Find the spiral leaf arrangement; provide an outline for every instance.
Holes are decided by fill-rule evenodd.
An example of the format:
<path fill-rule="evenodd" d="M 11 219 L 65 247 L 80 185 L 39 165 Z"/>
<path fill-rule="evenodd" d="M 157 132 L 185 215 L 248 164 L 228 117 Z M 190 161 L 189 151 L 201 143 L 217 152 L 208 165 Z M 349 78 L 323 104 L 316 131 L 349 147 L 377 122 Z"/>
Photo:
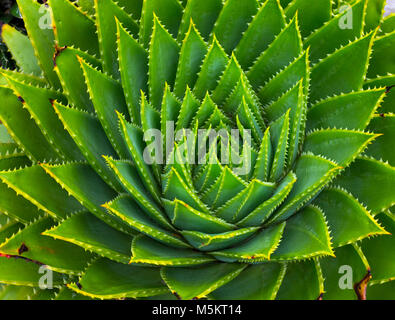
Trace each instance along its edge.
<path fill-rule="evenodd" d="M 395 137 L 395 93 L 391 89 L 395 84 L 395 48 L 394 15 L 383 19 L 384 0 L 334 1 L 280 0 L 117 0 L 49 0 L 45 7 L 33 0 L 17 0 L 29 36 L 4 24 L 1 34 L 19 68 L 15 71 L 0 69 L 0 119 L 11 140 L 0 144 L 0 268 L 1 298 L 64 299 L 96 298 L 103 299 L 137 298 L 224 299 L 336 299 L 395 298 L 395 214 L 395 155 L 393 144 Z M 151 130 L 161 133 L 167 161 L 148 163 L 145 153 L 152 143 L 145 134 Z M 235 128 L 244 142 L 240 148 L 217 146 L 222 137 L 213 139 L 198 132 L 222 131 L 228 139 Z M 52 271 L 53 290 L 37 290 L 44 267 Z M 353 271 L 352 283 L 338 284 L 345 265 Z M 225 149 L 231 159 L 239 158 L 250 170 L 243 170 L 235 161 L 223 162 L 219 156 Z M 208 150 L 198 163 L 199 139 Z M 169 137 L 168 124 L 173 124 L 179 138 Z"/>

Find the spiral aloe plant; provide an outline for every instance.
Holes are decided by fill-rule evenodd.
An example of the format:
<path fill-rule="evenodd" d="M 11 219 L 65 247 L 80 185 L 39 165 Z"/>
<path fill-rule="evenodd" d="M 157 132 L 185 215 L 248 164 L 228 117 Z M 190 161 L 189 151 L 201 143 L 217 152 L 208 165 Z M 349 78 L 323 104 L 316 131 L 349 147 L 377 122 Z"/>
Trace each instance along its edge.
<path fill-rule="evenodd" d="M 31 299 L 129 298 L 240 299 L 395 299 L 395 212 L 395 153 L 393 147 L 395 136 L 395 93 L 391 89 L 395 84 L 395 48 L 394 15 L 382 19 L 385 0 L 330 1 L 290 0 L 117 0 L 50 0 L 43 6 L 33 0 L 17 0 L 27 31 L 27 36 L 4 24 L 1 34 L 19 68 L 15 71 L 0 69 L 0 119 L 10 137 L 0 145 L 0 298 Z M 159 142 L 147 133 L 160 132 Z M 40 290 L 44 277 L 48 290 Z M 166 161 L 160 162 L 160 149 Z M 212 138 L 211 132 L 222 132 Z"/>

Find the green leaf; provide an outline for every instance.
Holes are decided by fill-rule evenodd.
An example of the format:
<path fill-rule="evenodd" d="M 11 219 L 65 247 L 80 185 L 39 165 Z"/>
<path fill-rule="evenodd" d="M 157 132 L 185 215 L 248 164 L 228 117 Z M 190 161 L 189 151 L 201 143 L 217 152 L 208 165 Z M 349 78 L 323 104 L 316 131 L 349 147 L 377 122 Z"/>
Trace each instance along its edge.
<path fill-rule="evenodd" d="M 219 105 L 223 105 L 223 104 L 232 92 L 238 83 L 240 78 L 243 77 L 244 81 L 248 81 L 244 75 L 244 72 L 236 58 L 236 57 L 233 53 L 232 56 L 228 63 L 228 64 L 217 85 L 217 86 L 213 92 L 211 97 L 214 102 Z"/>
<path fill-rule="evenodd" d="M 395 31 L 395 16 L 393 13 L 384 18 L 384 19 L 381 25 L 380 24 L 380 29 L 378 33 L 379 35 L 383 35 L 389 33 L 391 33 L 394 29 Z"/>
<path fill-rule="evenodd" d="M 345 11 L 339 13 L 320 28 L 308 36 L 304 43 L 305 48 L 310 47 L 311 62 L 316 63 L 340 47 L 347 45 L 349 41 L 354 41 L 355 38 L 362 36 L 366 0 L 360 0 L 355 2 L 348 8 L 344 7 Z M 364 62 L 365 65 L 366 58 Z"/>
<path fill-rule="evenodd" d="M 9 25 L 3 25 L 1 35 L 2 39 L 7 46 L 17 64 L 20 68 L 22 72 L 39 76 L 42 74 L 42 70 L 40 68 L 38 64 L 37 58 L 35 56 L 33 47 L 28 37 L 18 31 L 14 28 Z"/>
<path fill-rule="evenodd" d="M 323 281 L 320 274 L 321 272 L 318 262 L 313 260 L 306 260 L 306 261 L 295 263 L 291 263 L 287 265 L 287 270 L 284 278 L 277 295 L 276 299 L 281 300 L 317 300 L 322 292 L 321 285 Z"/>
<path fill-rule="evenodd" d="M 283 8 L 285 8 L 293 1 L 291 0 L 279 0 L 280 3 Z"/>
<path fill-rule="evenodd" d="M 167 175 L 166 180 L 166 184 L 163 185 L 163 194 L 165 198 L 171 201 L 177 199 L 182 201 L 191 206 L 196 210 L 204 212 L 210 212 L 206 206 L 198 196 L 194 190 L 188 185 L 187 185 L 178 172 L 178 171 L 171 167 L 171 171 Z"/>
<path fill-rule="evenodd" d="M 347 93 L 361 89 L 364 81 L 374 36 L 376 32 L 373 32 L 340 49 L 315 65 L 312 70 L 311 75 L 311 86 L 310 101 L 313 103 L 321 99 L 324 99 L 330 96 L 338 95 L 343 93 Z M 349 62 L 351 58 L 356 63 L 350 64 Z"/>
<path fill-rule="evenodd" d="M 211 33 L 215 23 L 222 9 L 223 5 L 223 0 L 189 0 L 186 5 L 179 30 L 178 36 L 178 40 L 181 41 L 184 37 L 187 32 L 190 26 L 190 22 L 191 18 L 196 24 L 196 27 L 205 40 L 208 40 L 209 36 Z"/>
<path fill-rule="evenodd" d="M 80 109 L 91 112 L 94 111 L 94 107 L 89 95 L 82 68 L 78 58 L 81 58 L 97 68 L 101 69 L 101 63 L 93 57 L 82 51 L 68 47 L 58 49 L 58 50 L 54 58 L 55 67 L 54 68 L 58 75 L 62 85 L 65 94 L 72 105 Z"/>
<path fill-rule="evenodd" d="M 132 246 L 132 257 L 130 263 L 135 264 L 145 264 L 167 266 L 177 267 L 180 266 L 186 266 L 199 265 L 213 261 L 214 259 L 199 252 L 188 249 L 172 248 L 162 244 L 146 236 L 142 235 L 134 238 Z"/>
<path fill-rule="evenodd" d="M 242 103 L 246 103 L 245 107 L 248 107 L 248 113 L 251 113 L 253 116 L 252 122 L 259 124 L 260 130 L 265 130 L 266 126 L 260 106 L 258 98 L 250 85 L 243 74 L 239 79 L 237 86 L 233 90 L 230 95 L 222 106 L 222 108 L 227 114 L 231 114 L 235 113 Z M 248 122 L 251 123 L 251 118 Z"/>
<path fill-rule="evenodd" d="M 148 80 L 148 54 L 133 37 L 131 36 L 117 19 L 118 50 L 119 64 L 123 89 L 125 93 L 126 101 L 128 106 L 129 114 L 133 122 L 140 124 L 140 102 L 141 90 L 148 93 L 148 88 L 147 84 Z"/>
<path fill-rule="evenodd" d="M 199 109 L 200 104 L 199 102 L 191 91 L 189 87 L 187 86 L 185 94 L 176 123 L 175 133 L 184 128 L 188 128 L 190 125 L 192 120 L 198 111 Z"/>
<path fill-rule="evenodd" d="M 127 115 L 128 111 L 122 87 L 119 83 L 103 73 L 95 69 L 80 58 L 81 65 L 83 69 L 87 84 L 90 96 L 99 119 L 108 138 L 116 151 L 121 158 L 125 158 L 129 155 L 126 146 L 118 129 L 118 121 L 117 112 Z M 106 91 L 105 95 L 101 94 Z"/>
<path fill-rule="evenodd" d="M 142 233 L 158 241 L 163 243 L 175 247 L 180 248 L 190 247 L 184 241 L 179 238 L 179 236 L 168 231 L 159 226 L 149 218 L 146 214 L 141 211 L 137 205 L 130 196 L 126 195 L 122 195 L 110 202 L 105 204 L 104 207 L 111 211 L 114 214 L 119 217 L 127 223 L 133 228 Z"/>
<path fill-rule="evenodd" d="M 285 265 L 274 263 L 265 263 L 265 264 L 249 266 L 239 275 L 234 279 L 223 286 L 217 289 L 209 295 L 209 297 L 218 300 L 271 300 L 275 299 L 276 295 L 284 276 L 286 270 Z"/>
<path fill-rule="evenodd" d="M 229 62 L 229 60 L 224 50 L 219 43 L 217 39 L 214 34 L 212 43 L 205 57 L 198 75 L 198 78 L 194 87 L 193 92 L 198 99 L 202 100 L 208 91 L 211 91 L 215 89 L 218 81 L 225 70 Z"/>
<path fill-rule="evenodd" d="M 21 195 L 40 209 L 44 211 L 56 219 L 62 219 L 71 213 L 80 210 L 82 208 L 78 202 L 73 198 L 67 195 L 67 192 L 64 190 L 49 176 L 45 172 L 40 166 L 34 166 L 12 171 L 5 172 L 7 171 L 0 172 L 0 179 L 17 193 Z"/>
<path fill-rule="evenodd" d="M 0 199 L 0 212 L 14 219 L 23 223 L 27 223 L 31 222 L 36 219 L 44 213 L 37 208 L 37 207 L 23 197 L 19 195 L 5 184 L 1 182 L 0 187 L 0 193 L 2 196 Z"/>
<path fill-rule="evenodd" d="M 210 214 L 205 213 L 194 209 L 184 202 L 180 200 L 176 199 L 171 202 L 166 200 L 164 204 L 166 209 L 167 214 L 173 225 L 180 230 L 193 231 L 206 232 L 212 234 L 227 232 L 236 228 L 233 224 L 228 223 L 221 219 Z"/>
<path fill-rule="evenodd" d="M 18 81 L 22 82 L 38 87 L 44 88 L 44 87 L 48 88 L 49 86 L 48 82 L 42 77 L 36 76 L 32 74 L 29 74 L 21 72 L 17 70 L 4 69 L 0 69 L 0 85 L 6 87 L 8 83 L 5 77 L 6 76 L 13 78 Z"/>
<path fill-rule="evenodd" d="M 365 258 L 358 247 L 350 245 L 336 248 L 335 255 L 337 257 L 326 257 L 320 260 L 320 264 L 322 268 L 322 272 L 325 279 L 325 292 L 322 299 L 329 300 L 356 300 L 357 296 L 354 289 L 354 286 L 365 277 L 368 272 L 368 269 L 365 263 Z M 350 267 L 352 271 L 352 275 L 350 272 Z"/>
<path fill-rule="evenodd" d="M 252 136 L 257 143 L 259 143 L 262 139 L 264 134 L 259 124 L 255 118 L 253 112 L 250 107 L 247 103 L 244 97 L 243 96 L 242 101 L 242 102 L 239 107 L 236 111 L 237 115 L 237 119 L 243 127 L 245 129 L 251 130 L 252 132 Z"/>
<path fill-rule="evenodd" d="M 42 265 L 26 260 L 12 257 L 8 257 L 0 256 L 0 282 L 4 284 L 11 284 L 15 285 L 22 286 L 38 287 L 40 279 L 42 278 L 42 274 L 46 272 L 44 267 Z M 63 285 L 64 281 L 64 275 L 54 272 L 52 280 L 53 287 L 59 287 Z"/>
<path fill-rule="evenodd" d="M 273 147 L 271 142 L 270 131 L 270 127 L 265 132 L 264 137 L 263 137 L 259 151 L 258 158 L 257 158 L 253 173 L 253 178 L 259 179 L 263 181 L 267 181 L 269 179 L 270 167 L 272 163 L 273 159 Z"/>
<path fill-rule="evenodd" d="M 118 194 L 104 182 L 88 164 L 84 163 L 66 163 L 68 164 L 56 165 L 41 164 L 42 166 L 47 173 L 49 175 L 61 186 L 93 214 L 114 228 L 127 234 L 131 234 L 131 229 L 120 219 L 109 214 L 100 206 L 107 201 L 109 201 L 115 197 Z M 63 202 L 59 201 L 59 205 Z"/>
<path fill-rule="evenodd" d="M 247 184 L 243 180 L 233 173 L 229 167 L 225 167 L 221 175 L 214 184 L 207 189 L 203 191 L 202 199 L 205 203 L 214 208 L 218 208 L 234 197 L 240 192 L 246 188 Z"/>
<path fill-rule="evenodd" d="M 86 252 L 81 248 L 72 244 L 62 241 L 55 240 L 42 234 L 43 231 L 54 226 L 55 222 L 50 217 L 45 217 L 27 226 L 21 231 L 16 234 L 5 242 L 1 244 L 0 251 L 4 254 L 19 256 L 27 258 L 44 264 L 54 271 L 75 275 L 82 274 L 87 265 L 94 257 L 92 254 Z"/>
<path fill-rule="evenodd" d="M 94 1 L 95 0 L 77 0 L 78 5 L 81 9 L 83 11 L 92 16 L 95 14 Z"/>
<path fill-rule="evenodd" d="M 339 186 L 347 190 L 370 210 L 375 214 L 381 212 L 395 204 L 395 196 L 392 191 L 395 187 L 395 168 L 378 160 L 365 157 L 361 157 L 356 159 L 352 165 L 344 171 L 344 173 L 335 180 L 334 184 Z"/>
<path fill-rule="evenodd" d="M 52 59 L 54 54 L 54 34 L 51 25 L 49 8 L 44 6 L 33 0 L 18 0 L 18 5 L 19 9 L 22 14 L 24 23 L 30 40 L 33 47 L 40 66 L 49 82 L 56 88 L 60 87 L 59 79 L 53 69 L 53 63 Z"/>
<path fill-rule="evenodd" d="M 142 209 L 153 219 L 164 226 L 168 226 L 168 221 L 164 216 L 160 207 L 155 203 L 150 195 L 145 188 L 138 174 L 137 169 L 133 166 L 131 162 L 124 160 L 115 160 L 111 158 L 106 156 L 105 159 L 108 165 L 118 178 L 121 183 L 124 187 L 129 193 L 139 204 Z"/>
<path fill-rule="evenodd" d="M 217 156 L 215 148 L 210 148 L 206 158 L 205 164 L 199 172 L 195 175 L 194 180 L 194 185 L 196 190 L 200 192 L 207 189 L 207 188 L 215 183 L 222 173 L 223 167 L 220 162 Z"/>
<path fill-rule="evenodd" d="M 140 19 L 142 10 L 143 2 L 145 0 L 136 0 L 132 1 L 126 0 L 117 0 L 118 5 L 122 8 L 123 8 L 123 10 L 132 15 L 133 18 L 137 21 Z"/>
<path fill-rule="evenodd" d="M 249 226 L 258 226 L 268 219 L 271 214 L 277 209 L 290 193 L 296 181 L 296 176 L 292 171 L 279 183 L 277 188 L 271 197 L 271 198 L 265 201 L 246 217 L 237 223 L 238 226 L 248 227 Z"/>
<path fill-rule="evenodd" d="M 54 32 L 57 43 L 57 45 L 61 47 L 66 46 L 72 46 L 88 52 L 93 55 L 99 54 L 99 44 L 96 31 L 97 31 L 95 23 L 92 18 L 91 18 L 72 3 L 66 0 L 50 0 L 49 3 L 51 9 L 54 26 Z"/>
<path fill-rule="evenodd" d="M 236 230 L 218 234 L 209 234 L 196 231 L 181 231 L 181 233 L 186 240 L 195 248 L 201 251 L 211 251 L 224 249 L 235 245 L 242 242 L 247 239 L 251 237 L 260 228 L 256 227 L 252 227 L 250 228 L 243 228 Z"/>
<path fill-rule="evenodd" d="M 244 70 L 249 68 L 260 55 L 266 49 L 285 26 L 285 21 L 284 14 L 278 0 L 268 0 L 262 5 L 245 32 L 235 50 L 235 54 Z"/>
<path fill-rule="evenodd" d="M 246 188 L 242 191 L 236 196 L 230 200 L 217 210 L 216 215 L 226 220 L 232 222 L 241 220 L 254 210 L 263 202 L 270 198 L 276 188 L 274 183 L 263 182 L 257 179 L 253 179 Z"/>
<path fill-rule="evenodd" d="M 272 255 L 272 260 L 284 261 L 289 260 L 300 260 L 317 256 L 328 255 L 333 255 L 329 231 L 325 219 L 323 212 L 317 207 L 311 206 L 307 206 L 288 220 L 287 220 L 282 239 L 278 248 Z"/>
<path fill-rule="evenodd" d="M 281 70 L 288 65 L 302 53 L 303 46 L 302 39 L 299 32 L 297 19 L 295 17 L 280 33 L 267 48 L 257 59 L 248 71 L 247 76 L 255 90 L 259 88 L 280 70 Z"/>
<path fill-rule="evenodd" d="M 55 110 L 66 129 L 74 140 L 79 149 L 91 166 L 104 181 L 117 191 L 122 191 L 123 189 L 113 173 L 108 167 L 102 155 L 117 156 L 102 128 L 99 120 L 95 116 L 73 108 L 66 107 L 55 102 L 54 105 Z"/>
<path fill-rule="evenodd" d="M 366 209 L 351 195 L 342 189 L 336 188 L 327 188 L 321 192 L 317 199 L 314 200 L 314 204 L 321 208 L 325 214 L 331 234 L 332 243 L 334 248 L 349 244 L 374 235 L 387 234 L 385 230 L 381 227 Z"/>
<path fill-rule="evenodd" d="M 280 98 L 282 94 L 286 92 L 292 88 L 302 79 L 304 79 L 304 86 L 306 89 L 309 82 L 309 71 L 308 50 L 301 55 L 297 58 L 288 66 L 283 70 L 268 81 L 259 91 L 258 95 L 262 103 L 263 104 L 267 104 Z"/>
<path fill-rule="evenodd" d="M 139 40 L 142 45 L 147 49 L 149 45 L 154 24 L 154 16 L 156 15 L 173 37 L 176 39 L 182 17 L 183 8 L 178 0 L 146 0 L 143 2 L 142 15 L 140 25 Z"/>
<path fill-rule="evenodd" d="M 172 292 L 181 298 L 181 299 L 188 300 L 195 298 L 203 298 L 218 288 L 236 278 L 247 266 L 242 264 L 220 263 L 214 263 L 206 266 L 183 268 L 168 268 L 166 267 L 161 270 L 161 275 L 163 279 Z"/>
<path fill-rule="evenodd" d="M 252 18 L 258 11 L 259 3 L 255 0 L 246 0 L 242 2 L 237 0 L 227 0 L 214 26 L 213 33 L 229 55 L 238 44 L 243 37 L 243 33 L 247 30 L 248 24 Z"/>
<path fill-rule="evenodd" d="M 290 126 L 289 143 L 287 161 L 287 166 L 289 167 L 293 165 L 299 155 L 299 152 L 305 140 L 305 132 L 307 116 L 306 117 L 307 109 L 307 103 L 305 95 L 304 97 L 305 89 L 303 86 L 303 81 L 301 81 L 299 85 L 297 103 L 291 107 L 290 116 Z"/>
<path fill-rule="evenodd" d="M 285 11 L 285 14 L 288 19 L 291 19 L 297 13 L 300 22 L 300 26 L 301 34 L 304 38 L 310 34 L 332 18 L 332 0 L 317 1 L 313 2 L 308 0 L 295 0 L 297 1 L 292 1 Z"/>
<path fill-rule="evenodd" d="M 331 161 L 316 155 L 310 154 L 303 154 L 296 163 L 295 170 L 297 180 L 294 187 L 288 197 L 275 214 L 270 219 L 269 223 L 276 223 L 284 221 L 294 214 L 299 209 L 310 200 L 327 184 L 331 181 L 341 168 Z"/>
<path fill-rule="evenodd" d="M 383 284 L 378 283 L 368 287 L 367 292 L 367 298 L 370 300 L 394 300 L 395 298 L 395 294 L 394 296 L 395 290 L 395 281 L 390 281 Z"/>
<path fill-rule="evenodd" d="M 7 218 L 8 222 L 7 220 L 5 224 L 0 225 L 0 242 L 1 244 L 5 242 L 6 240 L 10 238 L 24 228 L 24 226 L 22 223 L 14 221 L 9 218 Z"/>
<path fill-rule="evenodd" d="M 160 204 L 160 192 L 159 187 L 156 182 L 155 178 L 151 169 L 145 161 L 143 155 L 145 146 L 144 144 L 143 137 L 144 133 L 143 133 L 142 129 L 132 124 L 128 123 L 122 115 L 118 114 L 120 121 L 120 126 L 123 137 L 129 149 L 129 154 L 131 155 L 142 182 L 155 200 Z"/>
<path fill-rule="evenodd" d="M 237 261 L 245 263 L 254 263 L 272 259 L 271 256 L 278 246 L 284 231 L 285 223 L 282 223 L 260 231 L 250 239 L 239 245 L 234 246 L 230 248 L 219 251 L 210 252 L 216 259 L 228 262 L 235 262 Z"/>
<path fill-rule="evenodd" d="M 384 76 L 369 80 L 365 81 L 364 88 L 367 89 L 371 87 L 374 88 L 381 88 L 386 87 L 386 96 L 384 97 L 384 101 L 382 101 L 380 109 L 379 109 L 381 113 L 395 113 L 395 89 L 394 91 L 395 83 L 395 75 L 386 75 L 388 76 Z"/>
<path fill-rule="evenodd" d="M 0 299 L 5 301 L 10 300 L 31 300 L 34 293 L 35 292 L 33 287 L 22 286 L 16 285 L 7 285 L 0 289 Z"/>
<path fill-rule="evenodd" d="M 134 298 L 152 296 L 168 292 L 168 289 L 163 285 L 158 268 L 142 267 L 117 263 L 106 259 L 100 259 L 89 267 L 79 281 L 79 285 L 73 283 L 68 285 L 68 287 L 78 293 L 92 298 L 109 299 Z"/>
<path fill-rule="evenodd" d="M 363 152 L 366 147 L 376 139 L 379 135 L 357 131 L 333 129 L 327 129 L 312 132 L 306 136 L 305 142 L 303 148 L 304 152 L 310 152 L 316 155 L 321 155 L 328 159 L 330 159 L 342 167 L 346 167 L 359 155 Z"/>
<path fill-rule="evenodd" d="M 136 22 L 112 0 L 95 0 L 96 20 L 99 41 L 101 60 L 102 58 L 104 71 L 116 79 L 120 79 L 117 48 L 117 32 L 116 19 L 120 21 L 133 35 L 137 35 L 139 28 Z"/>
<path fill-rule="evenodd" d="M 56 296 L 53 300 L 67 301 L 74 300 L 93 300 L 93 299 L 86 296 L 81 295 L 64 286 L 59 291 Z M 81 0 L 77 0 L 80 4 L 81 2 Z M 82 0 L 83 1 L 91 1 L 89 0 Z"/>
<path fill-rule="evenodd" d="M 390 234 L 382 236 L 364 240 L 361 245 L 361 248 L 367 259 L 371 268 L 372 276 L 373 276 L 372 281 L 374 283 L 387 281 L 395 279 L 395 255 L 392 249 L 395 243 L 394 232 L 395 234 L 395 216 L 391 213 L 381 213 L 376 217 L 379 221 Z"/>
<path fill-rule="evenodd" d="M 388 55 L 388 52 L 393 52 L 395 49 L 395 31 L 392 31 L 391 33 L 375 39 L 373 44 L 372 55 L 367 75 L 370 78 L 374 78 L 378 76 L 384 76 L 388 74 L 395 74 L 395 59 L 390 55 Z"/>
<path fill-rule="evenodd" d="M 64 160 L 82 160 L 82 155 L 76 147 L 75 143 L 67 132 L 58 118 L 52 106 L 52 101 L 56 99 L 62 101 L 63 97 L 58 92 L 42 88 L 39 88 L 16 81 L 11 78 L 7 78 L 10 85 L 19 97 L 20 95 L 24 101 L 24 105 L 36 122 L 43 134 L 57 154 Z"/>
<path fill-rule="evenodd" d="M 174 88 L 174 93 L 181 98 L 184 96 L 187 87 L 193 88 L 198 77 L 198 73 L 203 60 L 207 53 L 208 49 L 206 44 L 200 35 L 192 19 L 189 24 L 189 28 L 183 40 L 181 49 L 180 56 Z M 200 9 L 201 0 L 197 1 L 192 0 L 187 3 L 190 7 L 194 6 L 193 2 L 198 2 Z M 217 1 L 208 0 L 207 2 L 211 4 L 217 2 Z"/>
<path fill-rule="evenodd" d="M 127 264 L 130 261 L 132 237 L 113 228 L 99 219 L 89 212 L 84 212 L 84 211 L 72 215 L 68 218 L 50 229 L 42 233 L 45 235 L 61 241 L 65 241 L 72 243 L 89 251 L 118 262 Z"/>
<path fill-rule="evenodd" d="M 166 83 L 165 87 L 161 109 L 161 131 L 163 142 L 163 149 L 166 153 L 165 154 L 167 158 L 171 149 L 172 150 L 174 141 L 170 138 L 169 139 L 170 142 L 168 144 L 168 127 L 174 128 L 174 123 L 176 123 L 179 116 L 180 111 L 181 107 L 181 102 L 177 98 L 170 90 L 169 86 Z"/>
<path fill-rule="evenodd" d="M 290 125 L 289 117 L 290 115 L 290 109 L 283 116 L 273 123 L 272 123 L 270 127 L 270 131 L 271 143 L 275 151 L 270 173 L 269 177 L 269 181 L 276 181 L 284 174 L 287 158 L 287 153 L 289 137 Z"/>
<path fill-rule="evenodd" d="M 17 169 L 31 165 L 31 162 L 22 150 L 18 149 L 16 144 L 12 143 L 0 143 L 0 171 Z"/>
<path fill-rule="evenodd" d="M 382 21 L 385 8 L 386 2 L 385 0 L 367 0 L 367 4 L 365 16 L 365 20 L 364 31 L 368 32 L 378 27 Z"/>
<path fill-rule="evenodd" d="M 310 131 L 315 129 L 328 128 L 342 128 L 352 130 L 364 130 L 375 112 L 384 96 L 385 89 L 374 89 L 372 90 L 360 91 L 332 97 L 322 101 L 310 107 L 307 113 L 307 130 Z"/>
<path fill-rule="evenodd" d="M 150 102 L 158 110 L 162 101 L 166 81 L 171 86 L 173 86 L 175 82 L 180 49 L 177 42 L 161 24 L 155 14 L 154 16 L 154 21 L 153 32 L 150 44 L 149 65 L 149 80 L 148 78 Z"/>
<path fill-rule="evenodd" d="M 377 159 L 381 159 L 384 161 L 388 161 L 390 165 L 395 166 L 395 153 L 392 149 L 393 143 L 393 139 L 395 136 L 395 115 L 392 114 L 388 115 L 383 116 L 385 117 L 378 116 L 374 116 L 367 129 L 378 134 L 383 134 L 378 137 L 374 143 L 367 149 L 365 153 L 369 156 L 371 156 Z"/>
<path fill-rule="evenodd" d="M 8 132 L 6 127 L 2 124 L 0 126 L 0 139 L 1 143 L 11 143 L 13 142 L 13 138 L 11 136 Z"/>

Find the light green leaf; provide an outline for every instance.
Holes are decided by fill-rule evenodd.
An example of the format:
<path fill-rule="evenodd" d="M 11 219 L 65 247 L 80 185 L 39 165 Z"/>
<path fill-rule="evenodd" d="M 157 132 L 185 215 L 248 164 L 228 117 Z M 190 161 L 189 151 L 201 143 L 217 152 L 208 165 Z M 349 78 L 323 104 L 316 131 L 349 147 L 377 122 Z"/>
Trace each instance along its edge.
<path fill-rule="evenodd" d="M 36 58 L 34 53 L 34 49 L 28 37 L 24 35 L 13 27 L 9 25 L 3 25 L 2 28 L 2 33 L 1 35 L 2 39 L 11 53 L 13 58 L 17 64 L 24 73 L 33 74 L 39 76 L 43 73 L 38 64 L 37 58 Z"/>

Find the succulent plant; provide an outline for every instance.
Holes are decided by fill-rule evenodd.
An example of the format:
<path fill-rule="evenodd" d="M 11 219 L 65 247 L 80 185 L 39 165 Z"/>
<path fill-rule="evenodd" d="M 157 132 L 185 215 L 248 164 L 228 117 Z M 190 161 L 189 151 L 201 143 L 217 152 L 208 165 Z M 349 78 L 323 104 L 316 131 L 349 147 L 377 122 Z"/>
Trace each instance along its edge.
<path fill-rule="evenodd" d="M 29 299 L 119 299 L 123 298 L 156 299 L 395 299 L 395 212 L 395 153 L 392 145 L 395 138 L 395 75 L 395 37 L 393 16 L 383 19 L 384 0 L 330 1 L 280 0 L 117 0 L 50 0 L 43 6 L 33 0 L 17 0 L 29 36 L 4 24 L 1 35 L 18 65 L 18 71 L 0 70 L 0 119 L 13 141 L 0 144 L 0 298 Z M 148 133 L 161 133 L 159 142 Z M 43 281 L 49 289 L 41 291 Z"/>

